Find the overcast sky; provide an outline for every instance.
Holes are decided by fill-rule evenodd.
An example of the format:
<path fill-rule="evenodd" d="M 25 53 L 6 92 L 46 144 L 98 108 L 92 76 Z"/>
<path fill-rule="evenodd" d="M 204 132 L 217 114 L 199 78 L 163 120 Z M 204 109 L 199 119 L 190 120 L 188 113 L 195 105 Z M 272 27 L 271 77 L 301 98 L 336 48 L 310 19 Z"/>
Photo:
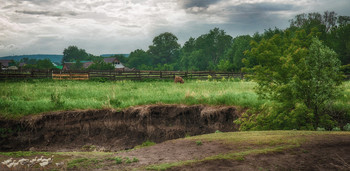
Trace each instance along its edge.
<path fill-rule="evenodd" d="M 277 27 L 283 29 L 290 25 L 288 20 L 293 18 L 296 14 L 314 12 L 334 11 L 340 15 L 350 15 L 350 0 L 294 0 L 289 1 L 283 0 L 1 0 L 0 7 L 0 56 L 30 54 L 62 54 L 64 49 L 71 45 L 75 45 L 95 55 L 110 53 L 129 53 L 137 48 L 147 50 L 154 37 L 164 32 L 171 32 L 177 36 L 181 45 L 191 37 L 197 37 L 216 27 L 224 30 L 232 36 L 262 32 L 266 29 Z"/>

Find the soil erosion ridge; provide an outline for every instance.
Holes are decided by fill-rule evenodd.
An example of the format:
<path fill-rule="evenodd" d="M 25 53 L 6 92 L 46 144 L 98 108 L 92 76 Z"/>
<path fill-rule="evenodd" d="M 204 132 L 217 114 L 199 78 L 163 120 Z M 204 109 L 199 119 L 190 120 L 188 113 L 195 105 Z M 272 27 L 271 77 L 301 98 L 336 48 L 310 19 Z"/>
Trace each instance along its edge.
<path fill-rule="evenodd" d="M 162 142 L 166 140 L 184 137 L 187 135 L 197 135 L 201 134 L 212 133 L 217 130 L 224 131 L 236 131 L 237 127 L 233 124 L 233 120 L 237 119 L 239 112 L 234 106 L 215 106 L 195 105 L 191 106 L 179 105 L 146 105 L 142 106 L 131 107 L 122 111 L 118 111 L 110 109 L 94 110 L 65 111 L 55 112 L 38 115 L 27 116 L 18 120 L 6 119 L 0 119 L 1 138 L 0 141 L 0 151 L 32 150 L 45 151 L 80 151 L 84 149 L 83 147 L 94 147 L 94 149 L 102 151 L 115 151 L 129 149 L 147 140 L 153 141 L 157 143 Z"/>

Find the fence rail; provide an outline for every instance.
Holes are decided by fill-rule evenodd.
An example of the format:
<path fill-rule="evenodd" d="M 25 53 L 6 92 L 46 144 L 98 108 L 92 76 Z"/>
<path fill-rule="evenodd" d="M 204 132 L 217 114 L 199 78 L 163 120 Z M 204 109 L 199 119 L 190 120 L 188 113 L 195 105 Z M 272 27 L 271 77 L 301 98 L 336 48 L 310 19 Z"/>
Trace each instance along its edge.
<path fill-rule="evenodd" d="M 209 75 L 212 79 L 233 78 L 244 78 L 244 73 L 226 72 L 200 71 L 187 71 L 189 72 L 181 71 L 102 71 L 98 70 L 88 71 L 83 71 L 79 70 L 75 71 L 49 70 L 2 70 L 0 73 L 0 80 L 15 79 L 48 79 L 61 80 L 65 79 L 72 80 L 84 80 L 102 78 L 110 80 L 133 80 L 156 79 L 174 79 L 175 76 L 180 76 L 186 79 L 208 79 Z M 345 79 L 350 80 L 350 74 L 349 73 Z"/>

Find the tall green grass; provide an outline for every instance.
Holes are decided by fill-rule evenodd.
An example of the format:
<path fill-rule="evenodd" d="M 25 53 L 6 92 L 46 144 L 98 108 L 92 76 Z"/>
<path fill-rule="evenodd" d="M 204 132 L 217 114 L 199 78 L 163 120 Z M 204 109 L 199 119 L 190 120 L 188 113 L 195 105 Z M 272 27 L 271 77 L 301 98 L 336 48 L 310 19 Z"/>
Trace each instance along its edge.
<path fill-rule="evenodd" d="M 245 107 L 255 107 L 261 105 L 265 101 L 259 100 L 253 89 L 256 83 L 243 81 L 188 81 L 184 84 L 174 84 L 173 82 L 159 81 L 145 82 L 123 81 L 98 82 L 92 81 L 73 81 L 31 80 L 32 81 L 8 82 L 0 82 L 0 116 L 12 118 L 44 112 L 63 110 L 86 109 L 116 108 L 121 109 L 136 105 L 155 104 L 185 104 L 190 105 L 197 104 L 220 105 L 235 105 Z"/>

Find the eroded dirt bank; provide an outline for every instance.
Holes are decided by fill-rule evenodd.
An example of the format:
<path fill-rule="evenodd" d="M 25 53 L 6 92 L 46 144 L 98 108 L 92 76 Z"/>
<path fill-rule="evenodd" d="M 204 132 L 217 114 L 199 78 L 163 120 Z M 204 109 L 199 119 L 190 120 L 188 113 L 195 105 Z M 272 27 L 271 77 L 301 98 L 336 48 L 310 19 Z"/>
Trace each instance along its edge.
<path fill-rule="evenodd" d="M 180 138 L 186 135 L 196 135 L 215 132 L 216 130 L 225 131 L 235 131 L 237 128 L 233 125 L 233 121 L 238 117 L 238 112 L 235 107 L 230 107 L 226 106 L 220 107 L 215 107 L 200 105 L 191 106 L 179 105 L 148 105 L 128 108 L 123 111 L 107 110 L 92 110 L 56 112 L 25 117 L 19 120 L 12 120 L 0 119 L 1 138 L 0 143 L 0 151 L 34 150 L 43 151 L 70 151 L 75 150 L 80 151 L 87 147 L 93 149 L 104 151 L 112 151 L 128 149 L 140 144 L 147 140 L 153 141 L 158 143 L 166 140 Z"/>

